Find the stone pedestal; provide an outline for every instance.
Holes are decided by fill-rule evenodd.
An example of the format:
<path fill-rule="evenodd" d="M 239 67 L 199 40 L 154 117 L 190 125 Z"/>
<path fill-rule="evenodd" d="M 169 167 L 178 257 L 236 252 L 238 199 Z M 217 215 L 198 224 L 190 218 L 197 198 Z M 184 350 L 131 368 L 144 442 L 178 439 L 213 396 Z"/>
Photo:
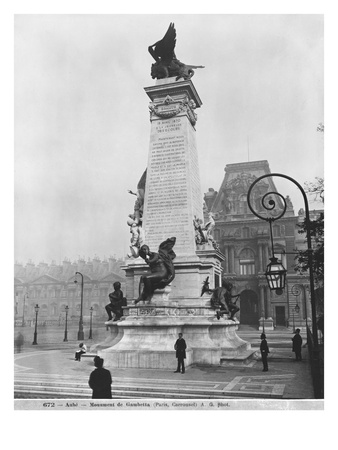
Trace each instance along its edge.
<path fill-rule="evenodd" d="M 259 330 L 261 331 L 266 330 L 270 331 L 274 330 L 274 325 L 272 317 L 264 319 L 262 318 L 259 319 Z"/>
<path fill-rule="evenodd" d="M 194 218 L 203 219 L 202 196 L 199 175 L 195 125 L 197 118 L 195 111 L 202 103 L 191 80 L 180 81 L 171 78 L 157 81 L 156 85 L 144 89 L 151 100 L 150 108 L 151 131 L 142 227 L 145 232 L 145 242 L 152 252 L 157 252 L 160 244 L 168 238 L 176 237 L 174 252 L 175 279 L 164 289 L 155 291 L 151 301 L 134 304 L 139 295 L 139 283 L 141 276 L 149 272 L 149 266 L 140 258 L 128 260 L 123 268 L 126 273 L 126 296 L 128 303 L 124 310 L 123 320 L 106 324 L 111 328 L 111 337 L 97 347 L 98 354 L 103 357 L 107 367 L 136 368 L 158 368 L 175 369 L 177 363 L 174 346 L 181 331 L 187 344 L 186 356 L 186 366 L 193 364 L 219 365 L 221 357 L 237 355 L 249 346 L 236 335 L 237 323 L 223 318 L 217 321 L 214 310 L 210 306 L 210 295 L 200 296 L 203 283 L 208 276 L 211 290 L 221 285 L 223 255 L 209 244 L 197 247 L 195 237 Z"/>

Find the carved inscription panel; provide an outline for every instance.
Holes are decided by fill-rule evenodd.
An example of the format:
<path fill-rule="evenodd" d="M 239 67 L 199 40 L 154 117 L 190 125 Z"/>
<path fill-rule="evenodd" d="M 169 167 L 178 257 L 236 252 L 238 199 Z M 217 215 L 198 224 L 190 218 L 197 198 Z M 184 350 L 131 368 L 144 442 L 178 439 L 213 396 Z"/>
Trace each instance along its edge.
<path fill-rule="evenodd" d="M 144 213 L 144 226 L 146 234 L 146 242 L 152 250 L 156 251 L 159 244 L 164 240 L 172 236 L 176 236 L 175 253 L 180 254 L 191 254 L 195 252 L 195 245 L 193 225 L 192 221 L 195 214 L 202 218 L 202 200 L 198 167 L 198 159 L 195 140 L 195 132 L 186 116 L 177 116 L 171 119 L 159 120 L 153 120 L 152 125 L 149 154 Z"/>

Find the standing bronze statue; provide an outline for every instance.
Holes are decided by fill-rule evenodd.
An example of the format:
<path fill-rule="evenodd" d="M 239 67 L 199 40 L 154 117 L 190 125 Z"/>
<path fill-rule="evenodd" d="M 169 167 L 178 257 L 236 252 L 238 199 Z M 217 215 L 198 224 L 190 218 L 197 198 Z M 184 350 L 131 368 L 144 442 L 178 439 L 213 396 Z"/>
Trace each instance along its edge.
<path fill-rule="evenodd" d="M 162 79 L 175 76 L 177 81 L 181 78 L 188 81 L 194 74 L 194 68 L 204 68 L 204 66 L 187 65 L 181 62 L 177 59 L 174 51 L 176 43 L 176 31 L 173 23 L 170 23 L 168 30 L 163 38 L 152 45 L 148 47 L 148 51 L 156 61 L 151 68 L 151 74 L 152 78 Z"/>
<path fill-rule="evenodd" d="M 135 303 L 136 304 L 140 301 L 150 301 L 153 294 L 156 289 L 162 289 L 170 283 L 175 278 L 175 272 L 173 260 L 177 256 L 173 250 L 176 241 L 176 237 L 169 238 L 160 244 L 158 252 L 151 252 L 148 246 L 143 244 L 140 249 L 139 254 L 146 262 L 150 266 L 151 274 L 143 275 L 140 280 L 139 292 L 139 296 Z"/>

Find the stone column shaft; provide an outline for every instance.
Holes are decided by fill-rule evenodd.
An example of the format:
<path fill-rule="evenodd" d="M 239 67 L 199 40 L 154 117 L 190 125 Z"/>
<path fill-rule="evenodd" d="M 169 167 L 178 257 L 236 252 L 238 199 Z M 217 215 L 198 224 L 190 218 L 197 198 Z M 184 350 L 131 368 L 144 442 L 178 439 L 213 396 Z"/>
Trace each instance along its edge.
<path fill-rule="evenodd" d="M 225 247 L 225 272 L 228 273 L 229 273 L 229 249 L 227 245 Z"/>
<path fill-rule="evenodd" d="M 259 263 L 259 272 L 262 272 L 263 270 L 263 255 L 262 244 L 258 244 Z"/>

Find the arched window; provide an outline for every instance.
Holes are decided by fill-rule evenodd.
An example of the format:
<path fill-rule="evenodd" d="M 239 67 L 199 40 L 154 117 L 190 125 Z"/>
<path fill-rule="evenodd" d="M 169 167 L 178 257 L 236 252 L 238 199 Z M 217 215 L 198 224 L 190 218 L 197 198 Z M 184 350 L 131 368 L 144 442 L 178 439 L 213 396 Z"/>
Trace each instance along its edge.
<path fill-rule="evenodd" d="M 244 248 L 240 253 L 239 261 L 240 269 L 240 275 L 251 275 L 255 274 L 255 257 L 254 253 L 251 249 L 247 248 Z"/>

